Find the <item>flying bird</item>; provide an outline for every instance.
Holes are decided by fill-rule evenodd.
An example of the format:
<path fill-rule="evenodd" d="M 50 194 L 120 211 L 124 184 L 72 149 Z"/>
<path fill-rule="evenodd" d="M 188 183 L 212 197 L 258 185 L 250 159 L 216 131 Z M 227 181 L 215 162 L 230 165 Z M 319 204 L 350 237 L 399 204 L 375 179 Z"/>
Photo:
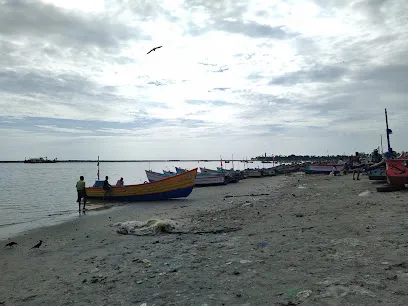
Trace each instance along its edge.
<path fill-rule="evenodd" d="M 37 248 L 38 250 L 40 246 L 41 246 L 43 241 L 41 239 L 38 244 L 37 244 L 30 249 L 32 249 Z"/>
<path fill-rule="evenodd" d="M 151 52 L 156 50 L 157 49 L 162 48 L 162 46 L 157 46 L 159 47 L 155 47 L 149 51 L 146 55 L 150 54 Z"/>
<path fill-rule="evenodd" d="M 6 247 L 11 247 L 15 245 L 18 245 L 18 243 L 12 241 L 12 242 L 7 243 L 5 246 Z"/>

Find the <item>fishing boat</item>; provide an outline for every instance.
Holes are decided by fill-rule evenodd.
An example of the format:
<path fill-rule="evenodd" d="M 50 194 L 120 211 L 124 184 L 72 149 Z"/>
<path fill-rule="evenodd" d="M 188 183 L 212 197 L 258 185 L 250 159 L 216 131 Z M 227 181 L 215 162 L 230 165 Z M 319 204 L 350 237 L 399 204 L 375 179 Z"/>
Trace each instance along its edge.
<path fill-rule="evenodd" d="M 34 158 L 26 159 L 25 158 L 24 163 L 34 164 L 39 163 L 56 163 L 57 161 L 57 159 L 56 158 L 52 160 L 48 160 L 47 157 L 43 158 L 44 157 L 40 157 L 38 158 Z"/>
<path fill-rule="evenodd" d="M 259 170 L 261 171 L 261 175 L 264 176 L 275 176 L 276 174 L 276 172 L 274 168 L 266 168 Z"/>
<path fill-rule="evenodd" d="M 184 173 L 167 177 L 159 181 L 141 184 L 120 186 L 111 186 L 111 192 L 104 198 L 103 180 L 96 180 L 94 185 L 85 189 L 86 190 L 87 198 L 94 199 L 103 199 L 110 201 L 127 201 L 131 202 L 136 201 L 153 201 L 187 197 L 191 194 L 194 186 L 194 182 L 197 174 L 197 168 Z"/>
<path fill-rule="evenodd" d="M 334 173 L 337 174 L 344 170 L 344 164 L 307 164 L 304 171 L 307 174 L 317 174 L 321 173 L 328 174 L 332 172 L 334 166 Z"/>
<path fill-rule="evenodd" d="M 386 172 L 387 180 L 390 185 L 402 186 L 403 185 L 408 184 L 408 159 L 406 158 L 402 158 L 404 159 L 398 158 L 400 159 L 392 159 L 386 160 Z"/>
<path fill-rule="evenodd" d="M 365 171 L 369 179 L 370 180 L 383 181 L 387 180 L 386 173 L 386 159 L 383 159 L 379 162 L 374 164 L 367 167 Z"/>
<path fill-rule="evenodd" d="M 246 169 L 245 168 L 244 173 L 247 177 L 254 177 L 258 178 L 262 176 L 262 174 L 261 170 L 257 169 Z"/>
<path fill-rule="evenodd" d="M 370 181 L 371 180 L 382 181 L 386 181 L 387 179 L 385 168 L 381 167 L 382 168 L 379 168 L 371 170 L 367 170 L 367 172 L 366 173 Z"/>
<path fill-rule="evenodd" d="M 226 176 L 224 175 L 211 175 L 207 174 L 197 173 L 194 183 L 194 186 L 198 187 L 207 186 L 225 185 L 228 184 L 228 180 L 226 180 Z M 146 175 L 149 181 L 150 182 L 154 182 L 162 180 L 168 178 L 169 176 L 173 177 L 180 174 L 186 173 L 189 171 L 184 169 L 178 168 L 176 167 L 177 174 L 173 174 L 163 173 L 163 174 L 151 171 L 146 170 Z"/>
<path fill-rule="evenodd" d="M 225 185 L 229 183 L 237 183 L 240 179 L 234 175 L 234 171 L 230 171 L 222 172 L 224 171 L 216 172 L 218 171 L 212 172 L 204 172 L 202 171 L 197 174 L 196 181 L 196 185 L 199 186 Z M 179 167 L 175 167 L 177 173 L 180 173 L 188 171 L 188 170 Z M 221 182 L 218 178 L 218 182 L 216 178 L 217 177 L 223 177 L 225 182 Z M 225 169 L 219 168 L 217 168 L 223 170 Z"/>
<path fill-rule="evenodd" d="M 200 167 L 201 174 L 202 173 L 214 175 L 224 174 L 229 183 L 236 183 L 240 181 L 241 179 L 245 179 L 246 177 L 243 171 L 235 170 L 232 169 L 228 170 L 221 167 L 217 167 L 217 170 L 209 169 L 204 167 Z"/>
<path fill-rule="evenodd" d="M 296 172 L 300 170 L 300 166 L 298 165 L 291 165 L 283 164 L 278 166 L 277 167 L 276 165 L 275 170 L 277 174 L 284 174 Z"/>

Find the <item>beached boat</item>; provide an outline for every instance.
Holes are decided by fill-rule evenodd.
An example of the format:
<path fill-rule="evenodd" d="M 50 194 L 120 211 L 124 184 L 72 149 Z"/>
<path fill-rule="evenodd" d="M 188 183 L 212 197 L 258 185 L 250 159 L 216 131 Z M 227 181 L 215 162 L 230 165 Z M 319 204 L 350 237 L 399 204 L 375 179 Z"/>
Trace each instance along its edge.
<path fill-rule="evenodd" d="M 386 173 L 386 159 L 384 159 L 379 162 L 369 166 L 365 171 L 370 181 L 371 180 L 377 180 L 383 181 L 387 180 Z"/>
<path fill-rule="evenodd" d="M 300 166 L 298 165 L 287 165 L 283 164 L 275 167 L 275 170 L 277 174 L 284 174 L 296 172 L 300 170 Z"/>
<path fill-rule="evenodd" d="M 36 164 L 37 163 L 56 163 L 57 161 L 56 157 L 54 160 L 48 160 L 47 157 L 43 158 L 44 157 L 40 157 L 38 158 L 34 158 L 26 159 L 25 158 L 24 163 Z"/>
<path fill-rule="evenodd" d="M 245 168 L 244 173 L 247 177 L 261 177 L 262 175 L 262 174 L 261 170 L 257 169 L 246 169 Z"/>
<path fill-rule="evenodd" d="M 207 174 L 197 173 L 196 177 L 194 182 L 196 187 L 205 186 L 226 185 L 228 182 L 225 175 L 211 175 Z M 177 173 L 175 174 L 167 174 L 169 173 L 163 174 L 146 170 L 146 175 L 149 181 L 150 182 L 154 182 L 162 180 L 168 178 L 169 176 L 173 176 L 184 173 L 188 172 L 189 171 L 184 169 L 178 168 L 176 166 Z"/>
<path fill-rule="evenodd" d="M 390 159 L 386 160 L 386 172 L 387 180 L 390 185 L 403 185 L 408 184 L 408 159 L 402 158 L 404 159 L 401 158 L 397 159 Z"/>
<path fill-rule="evenodd" d="M 344 164 L 307 164 L 304 171 L 307 174 L 314 174 L 323 173 L 328 174 L 332 172 L 334 166 L 335 168 L 335 169 L 334 173 L 337 174 L 344 170 Z"/>
<path fill-rule="evenodd" d="M 116 186 L 112 186 L 111 192 L 109 194 L 105 199 L 111 201 L 152 201 L 186 197 L 190 195 L 193 189 L 198 168 L 193 169 L 193 170 L 173 176 L 166 177 L 162 180 L 154 182 L 134 185 Z M 103 180 L 97 180 L 93 187 L 86 188 L 87 198 L 94 199 L 104 199 Z"/>
<path fill-rule="evenodd" d="M 366 173 L 370 181 L 371 180 L 386 181 L 387 179 L 385 168 L 381 167 L 383 168 L 372 169 L 374 170 L 368 170 Z"/>
<path fill-rule="evenodd" d="M 266 168 L 259 170 L 261 171 L 261 175 L 264 176 L 275 176 L 276 174 L 276 172 L 274 168 Z"/>
<path fill-rule="evenodd" d="M 246 177 L 243 171 L 235 170 L 232 169 L 228 170 L 221 167 L 217 167 L 217 170 L 209 169 L 204 167 L 200 167 L 201 174 L 202 173 L 214 175 L 218 175 L 223 174 L 221 175 L 226 175 L 226 179 L 227 179 L 229 183 L 236 183 L 240 181 L 241 179 L 245 179 Z"/>

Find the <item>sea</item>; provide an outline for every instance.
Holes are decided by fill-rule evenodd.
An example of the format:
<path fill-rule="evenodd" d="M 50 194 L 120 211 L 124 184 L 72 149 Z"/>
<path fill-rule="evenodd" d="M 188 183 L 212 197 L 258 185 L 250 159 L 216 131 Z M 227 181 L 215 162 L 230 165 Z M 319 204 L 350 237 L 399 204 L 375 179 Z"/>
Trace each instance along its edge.
<path fill-rule="evenodd" d="M 41 227 L 55 225 L 78 217 L 78 205 L 76 201 L 76 183 L 82 174 L 85 178 L 86 186 L 92 186 L 97 178 L 97 163 L 93 162 L 58 162 L 60 163 L 40 164 L 8 163 L 0 163 L 0 239 L 6 239 L 25 231 Z M 125 184 L 138 184 L 147 181 L 145 170 L 160 172 L 164 170 L 175 171 L 175 166 L 188 169 L 203 167 L 214 169 L 220 166 L 220 162 L 212 162 L 191 162 L 100 162 L 100 180 L 109 175 L 109 181 L 113 186 L 119 178 L 123 177 Z M 265 164 L 255 161 L 249 164 L 237 162 L 226 164 L 225 169 L 233 168 L 237 170 L 243 170 L 248 167 L 253 168 L 271 167 L 271 164 Z"/>

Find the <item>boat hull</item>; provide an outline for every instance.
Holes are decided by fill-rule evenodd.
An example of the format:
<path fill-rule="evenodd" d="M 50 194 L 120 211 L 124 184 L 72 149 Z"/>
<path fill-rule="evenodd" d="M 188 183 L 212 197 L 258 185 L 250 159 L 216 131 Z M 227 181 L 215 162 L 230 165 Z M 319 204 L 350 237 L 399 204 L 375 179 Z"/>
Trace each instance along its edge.
<path fill-rule="evenodd" d="M 386 172 L 387 180 L 390 185 L 401 185 L 408 184 L 408 159 L 390 159 L 386 161 Z"/>
<path fill-rule="evenodd" d="M 386 172 L 384 168 L 378 168 L 376 169 L 367 171 L 367 173 L 369 180 L 387 180 Z"/>
<path fill-rule="evenodd" d="M 228 184 L 228 182 L 225 177 L 225 175 L 206 175 L 198 173 L 194 181 L 194 186 L 196 187 L 213 186 L 220 185 L 224 185 Z M 149 182 L 153 182 L 160 181 L 167 178 L 169 174 L 163 174 L 150 171 L 146 171 L 147 179 L 148 177 Z M 178 172 L 181 174 L 187 172 Z M 174 174 L 173 176 L 177 175 L 178 174 Z"/>
<path fill-rule="evenodd" d="M 257 170 L 245 170 L 244 172 L 247 177 L 249 177 L 258 178 L 262 176 L 262 172 Z"/>
<path fill-rule="evenodd" d="M 306 165 L 304 172 L 307 174 L 317 174 L 321 173 L 328 174 L 332 172 L 334 166 L 336 167 L 337 171 L 334 172 L 337 174 L 344 170 L 344 165 L 340 164 L 315 165 L 311 164 L 313 165 Z"/>
<path fill-rule="evenodd" d="M 126 201 L 130 202 L 141 201 L 156 201 L 187 197 L 191 194 L 194 186 L 194 181 L 197 173 L 197 169 L 195 169 L 176 176 L 166 177 L 162 180 L 155 182 L 134 185 L 118 186 L 112 186 L 111 191 L 105 198 L 104 195 L 104 191 L 102 187 L 104 181 L 96 181 L 95 186 L 86 188 L 87 199 L 103 199 L 109 201 Z"/>

